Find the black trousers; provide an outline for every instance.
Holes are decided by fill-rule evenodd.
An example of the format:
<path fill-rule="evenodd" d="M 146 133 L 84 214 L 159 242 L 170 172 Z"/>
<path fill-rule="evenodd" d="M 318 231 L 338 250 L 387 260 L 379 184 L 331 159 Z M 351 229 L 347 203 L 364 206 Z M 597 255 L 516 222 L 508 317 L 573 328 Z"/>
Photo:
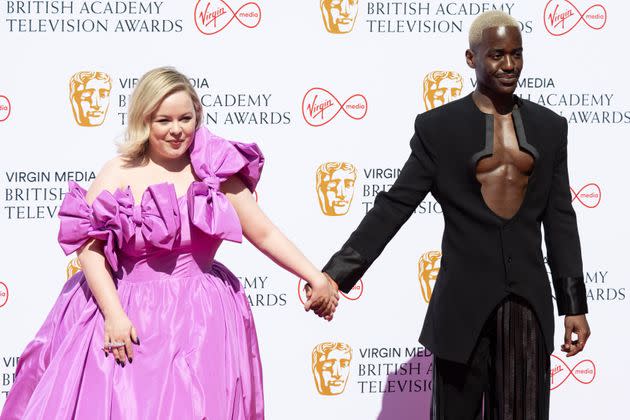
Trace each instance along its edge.
<path fill-rule="evenodd" d="M 533 310 L 522 298 L 510 296 L 498 306 L 486 323 L 468 364 L 462 364 L 434 357 L 433 390 L 431 420 L 549 420 L 550 362 L 542 334 Z"/>

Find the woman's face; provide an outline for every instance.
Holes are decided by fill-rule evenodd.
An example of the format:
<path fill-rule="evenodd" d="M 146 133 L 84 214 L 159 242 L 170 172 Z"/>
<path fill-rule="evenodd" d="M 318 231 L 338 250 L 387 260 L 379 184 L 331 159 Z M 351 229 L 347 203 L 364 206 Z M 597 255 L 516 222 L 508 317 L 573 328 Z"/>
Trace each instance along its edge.
<path fill-rule="evenodd" d="M 184 91 L 178 91 L 166 97 L 162 102 L 150 120 L 149 147 L 149 152 L 150 156 L 165 159 L 176 159 L 185 155 L 193 140 L 196 126 L 196 116 L 192 99 L 188 93 Z"/>

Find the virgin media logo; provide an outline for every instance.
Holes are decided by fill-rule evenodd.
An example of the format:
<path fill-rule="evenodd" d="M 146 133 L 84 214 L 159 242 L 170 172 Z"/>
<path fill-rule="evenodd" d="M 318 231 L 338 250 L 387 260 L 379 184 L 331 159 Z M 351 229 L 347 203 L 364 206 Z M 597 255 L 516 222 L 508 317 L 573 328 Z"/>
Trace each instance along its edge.
<path fill-rule="evenodd" d="M 8 303 L 9 292 L 8 288 L 6 284 L 2 282 L 0 282 L 0 308 L 6 305 L 7 301 Z"/>
<path fill-rule="evenodd" d="M 588 384 L 592 383 L 596 375 L 596 368 L 594 362 L 588 359 L 582 360 L 576 364 L 571 368 L 564 360 L 552 354 L 551 357 L 550 380 L 551 384 L 551 391 L 561 386 L 570 378 L 572 378 L 582 384 Z"/>
<path fill-rule="evenodd" d="M 328 90 L 321 88 L 315 87 L 306 92 L 302 102 L 302 114 L 306 122 L 313 127 L 318 127 L 328 123 L 333 119 L 342 111 L 351 118 L 357 120 L 364 118 L 367 112 L 367 100 L 365 96 L 361 94 L 354 94 L 342 103 Z"/>
<path fill-rule="evenodd" d="M 607 19 L 607 12 L 604 6 L 600 4 L 595 4 L 591 6 L 582 13 L 570 0 L 550 0 L 545 6 L 543 19 L 546 30 L 552 35 L 557 36 L 563 35 L 569 32 L 578 25 L 582 21 L 590 28 L 596 30 L 602 29 L 606 23 Z"/>
<path fill-rule="evenodd" d="M 573 188 L 570 188 L 572 196 L 572 201 L 577 200 L 579 203 L 588 208 L 595 208 L 600 204 L 602 196 L 601 188 L 597 184 L 593 183 L 590 183 L 585 185 L 576 192 Z"/>
<path fill-rule="evenodd" d="M 362 295 L 364 291 L 364 287 L 362 279 L 360 279 L 351 290 L 349 293 L 340 292 L 341 296 L 351 301 L 355 301 L 359 299 Z M 301 278 L 298 283 L 298 296 L 302 304 L 305 304 L 307 300 L 306 293 L 304 289 L 306 282 Z"/>
<path fill-rule="evenodd" d="M 261 20 L 261 7 L 255 2 L 249 2 L 244 4 L 235 11 L 228 3 L 222 0 L 199 0 L 195 6 L 194 15 L 195 24 L 200 32 L 206 35 L 213 35 L 223 30 L 234 20 L 246 27 L 251 29 L 257 27 Z"/>
<path fill-rule="evenodd" d="M 9 100 L 6 96 L 2 95 L 0 95 L 0 122 L 2 122 L 8 119 L 10 115 L 11 111 L 11 105 Z"/>

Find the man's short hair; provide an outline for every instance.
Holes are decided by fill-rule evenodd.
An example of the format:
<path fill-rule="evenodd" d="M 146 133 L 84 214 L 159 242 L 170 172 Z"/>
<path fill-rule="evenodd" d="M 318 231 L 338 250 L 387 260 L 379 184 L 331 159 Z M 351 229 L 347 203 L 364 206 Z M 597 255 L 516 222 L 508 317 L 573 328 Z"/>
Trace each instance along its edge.
<path fill-rule="evenodd" d="M 481 41 L 483 31 L 488 28 L 499 27 L 503 26 L 510 27 L 516 27 L 520 30 L 520 25 L 518 21 L 508 14 L 502 11 L 496 10 L 483 13 L 474 20 L 469 30 L 469 45 L 471 49 L 478 45 Z"/>

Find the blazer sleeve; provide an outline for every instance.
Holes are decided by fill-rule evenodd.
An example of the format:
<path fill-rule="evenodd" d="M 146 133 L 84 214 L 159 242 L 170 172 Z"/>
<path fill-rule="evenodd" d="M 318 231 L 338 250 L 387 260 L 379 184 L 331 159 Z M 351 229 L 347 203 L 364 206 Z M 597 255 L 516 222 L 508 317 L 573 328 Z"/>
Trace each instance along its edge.
<path fill-rule="evenodd" d="M 338 252 L 336 252 L 322 270 L 332 277 L 338 284 L 340 289 L 345 292 L 349 292 L 358 281 L 413 212 L 431 189 L 436 171 L 436 155 L 426 140 L 420 135 L 421 115 L 416 118 L 414 129 L 414 134 L 410 142 L 411 153 L 395 182 L 387 192 L 381 192 L 376 196 L 373 208 L 367 213 L 356 229 Z"/>
<path fill-rule="evenodd" d="M 550 193 L 543 220 L 548 261 L 550 266 L 559 315 L 573 315 L 584 314 L 588 312 L 582 264 L 580 243 L 575 213 L 571 203 L 572 199 L 570 189 L 567 165 L 567 121 L 563 118 L 561 131 L 562 141 L 555 159 Z"/>

